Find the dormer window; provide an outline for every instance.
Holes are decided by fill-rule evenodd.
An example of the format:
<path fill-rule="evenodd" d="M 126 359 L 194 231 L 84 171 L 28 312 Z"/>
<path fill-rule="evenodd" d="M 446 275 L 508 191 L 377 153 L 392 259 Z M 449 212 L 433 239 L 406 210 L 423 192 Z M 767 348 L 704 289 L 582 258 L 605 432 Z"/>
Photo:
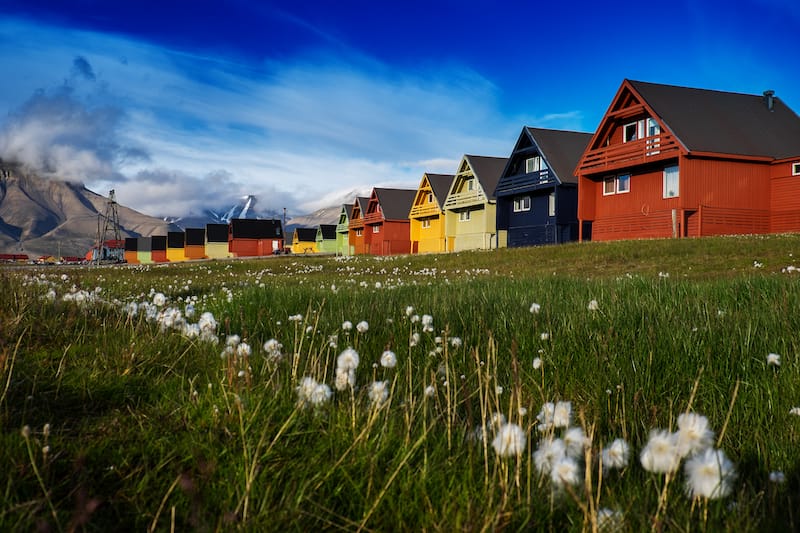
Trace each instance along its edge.
<path fill-rule="evenodd" d="M 543 170 L 547 170 L 547 165 L 545 161 L 539 156 L 535 156 L 530 158 L 526 159 L 525 164 L 525 172 L 527 173 L 538 172 Z"/>

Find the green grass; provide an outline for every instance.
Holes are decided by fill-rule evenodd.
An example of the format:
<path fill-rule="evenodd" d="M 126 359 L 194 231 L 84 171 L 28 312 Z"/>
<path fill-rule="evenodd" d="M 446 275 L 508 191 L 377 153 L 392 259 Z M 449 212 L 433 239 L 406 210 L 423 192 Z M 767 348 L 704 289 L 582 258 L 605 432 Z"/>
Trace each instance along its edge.
<path fill-rule="evenodd" d="M 593 529 L 597 507 L 622 511 L 624 530 L 791 530 L 800 528 L 800 418 L 789 411 L 800 404 L 799 271 L 793 271 L 795 253 L 800 255 L 800 235 L 576 244 L 552 247 L 414 257 L 336 259 L 311 257 L 114 268 L 0 269 L 0 436 L 2 449 L 0 530 L 107 530 L 119 528 L 135 530 L 478 530 L 507 528 L 556 531 Z M 685 493 L 683 468 L 670 477 L 645 471 L 637 460 L 652 428 L 676 429 L 677 416 L 690 409 L 707 417 L 719 446 L 735 464 L 739 476 L 726 499 L 692 501 Z M 549 478 L 538 475 L 531 455 L 541 442 L 536 416 L 545 401 L 572 401 L 573 421 L 592 435 L 584 482 L 568 491 L 553 491 Z M 168 306 L 183 310 L 190 300 L 199 314 L 209 310 L 218 322 L 219 345 L 188 338 L 124 307 L 130 303 L 153 302 L 153 293 L 164 293 Z M 493 431 L 487 424 L 485 442 L 474 435 L 498 411 L 526 430 L 526 450 L 518 457 L 500 458 L 492 448 Z M 628 468 L 599 475 L 598 456 L 603 446 L 619 436 L 632 446 Z M 335 391 L 336 357 L 348 345 L 360 353 L 355 390 Z M 320 408 L 298 407 L 296 388 L 305 375 L 334 388 L 331 400 Z M 236 334 L 253 348 L 250 356 L 220 356 L 228 334 Z M 370 383 L 386 379 L 391 392 L 380 408 L 370 405 Z M 406 306 L 433 317 L 434 333 L 426 332 L 406 314 Z M 283 358 L 270 360 L 261 346 L 272 337 L 283 343 Z M 384 369 L 377 362 L 386 348 L 397 353 L 398 366 Z M 342 331 L 343 321 L 368 321 L 368 332 Z M 95 295 L 82 304 L 63 299 L 78 289 Z M 770 352 L 781 354 L 780 368 L 766 364 Z M 784 484 L 769 482 L 772 471 L 784 472 Z M 419 345 L 408 343 L 413 332 L 420 333 Z M 533 302 L 541 304 L 540 314 L 528 311 Z"/>

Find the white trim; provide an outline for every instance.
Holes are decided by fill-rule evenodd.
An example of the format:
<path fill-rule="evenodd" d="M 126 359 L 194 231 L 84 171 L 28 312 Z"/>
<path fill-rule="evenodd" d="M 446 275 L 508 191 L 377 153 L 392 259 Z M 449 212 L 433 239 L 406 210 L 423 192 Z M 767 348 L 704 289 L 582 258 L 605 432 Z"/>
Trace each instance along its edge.
<path fill-rule="evenodd" d="M 380 233 L 380 225 L 378 224 L 374 224 L 376 225 L 372 225 L 372 233 Z"/>
<path fill-rule="evenodd" d="M 670 165 L 672 166 L 665 167 L 663 171 L 663 186 L 662 193 L 664 199 L 674 198 L 679 197 L 680 191 L 680 182 L 679 165 Z M 670 187 L 668 191 L 668 171 L 671 169 L 675 169 L 674 175 L 676 180 L 674 192 Z"/>
<path fill-rule="evenodd" d="M 622 174 L 616 176 L 615 183 L 615 189 L 617 194 L 622 194 L 629 193 L 631 188 L 631 173 L 626 173 Z M 620 185 L 622 181 L 620 179 L 627 176 L 627 188 L 623 190 Z"/>
<path fill-rule="evenodd" d="M 460 211 L 459 214 L 459 221 L 461 222 L 470 221 L 471 219 L 471 212 L 470 210 L 466 210 L 464 211 Z"/>
<path fill-rule="evenodd" d="M 796 176 L 800 175 L 800 162 L 794 162 L 796 163 L 792 163 L 792 176 Z"/>
<path fill-rule="evenodd" d="M 421 222 L 421 227 L 422 229 L 426 229 L 431 227 L 431 219 L 422 219 Z"/>
<path fill-rule="evenodd" d="M 616 190 L 615 183 L 616 179 L 614 175 L 603 179 L 603 196 L 607 196 L 616 194 Z M 606 185 L 610 183 L 612 186 L 612 190 L 608 191 Z"/>
<path fill-rule="evenodd" d="M 513 212 L 526 212 L 531 210 L 531 196 L 522 196 L 514 198 L 513 203 Z"/>

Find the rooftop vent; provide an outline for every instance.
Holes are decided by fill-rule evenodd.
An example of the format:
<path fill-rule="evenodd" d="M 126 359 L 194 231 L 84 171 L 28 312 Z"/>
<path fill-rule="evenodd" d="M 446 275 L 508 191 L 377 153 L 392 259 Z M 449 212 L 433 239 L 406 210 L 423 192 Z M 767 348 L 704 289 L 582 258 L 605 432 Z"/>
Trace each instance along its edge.
<path fill-rule="evenodd" d="M 769 111 L 774 111 L 774 98 L 775 90 L 767 90 L 763 92 L 763 94 L 765 103 Z"/>

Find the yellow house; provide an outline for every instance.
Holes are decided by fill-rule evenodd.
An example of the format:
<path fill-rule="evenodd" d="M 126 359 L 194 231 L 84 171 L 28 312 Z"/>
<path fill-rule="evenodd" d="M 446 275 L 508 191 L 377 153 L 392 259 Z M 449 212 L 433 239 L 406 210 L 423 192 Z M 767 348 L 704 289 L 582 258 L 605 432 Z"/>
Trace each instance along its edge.
<path fill-rule="evenodd" d="M 292 239 L 291 250 L 293 254 L 298 254 L 317 253 L 318 251 L 316 239 L 317 233 L 317 228 L 295 228 Z"/>
<path fill-rule="evenodd" d="M 498 239 L 496 227 L 496 202 L 494 191 L 507 163 L 507 158 L 464 155 L 460 163 L 444 203 L 445 219 L 445 235 L 447 251 L 458 251 L 476 249 L 488 249 L 506 246 L 505 238 Z"/>
<path fill-rule="evenodd" d="M 411 253 L 438 253 L 446 251 L 445 240 L 445 218 L 443 206 L 454 177 L 453 175 L 425 173 L 417 190 L 412 207 L 409 213 L 410 225 Z"/>

